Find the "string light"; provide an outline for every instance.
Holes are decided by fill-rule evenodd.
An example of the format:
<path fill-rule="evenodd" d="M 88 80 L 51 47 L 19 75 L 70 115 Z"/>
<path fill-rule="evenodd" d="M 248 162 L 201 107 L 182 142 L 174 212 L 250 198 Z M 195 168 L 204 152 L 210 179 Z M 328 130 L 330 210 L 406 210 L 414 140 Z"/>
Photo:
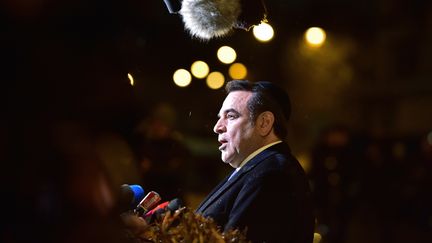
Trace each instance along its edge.
<path fill-rule="evenodd" d="M 217 89 L 221 88 L 224 84 L 225 80 L 225 78 L 222 73 L 218 72 L 211 72 L 207 77 L 206 82 L 208 87 L 212 89 Z"/>
<path fill-rule="evenodd" d="M 173 79 L 175 84 L 180 87 L 184 87 L 188 86 L 191 82 L 192 78 L 191 74 L 186 70 L 184 69 L 179 69 L 175 71 L 173 75 Z"/>
<path fill-rule="evenodd" d="M 217 56 L 220 61 L 225 64 L 230 64 L 234 62 L 236 60 L 237 56 L 236 52 L 235 51 L 232 47 L 227 46 L 223 46 L 219 48 L 217 52 Z"/>
<path fill-rule="evenodd" d="M 229 74 L 232 79 L 244 79 L 247 75 L 247 69 L 245 65 L 241 63 L 235 63 L 231 65 L 229 69 Z"/>
<path fill-rule="evenodd" d="M 319 47 L 323 45 L 326 39 L 326 35 L 325 31 L 321 28 L 319 27 L 310 27 L 305 33 L 305 39 L 308 45 L 309 45 L 313 47 Z"/>
<path fill-rule="evenodd" d="M 274 31 L 272 26 L 266 22 L 262 21 L 259 25 L 253 27 L 253 34 L 257 40 L 263 42 L 267 42 L 271 40 L 274 36 Z"/>
<path fill-rule="evenodd" d="M 131 86 L 134 86 L 134 81 L 133 77 L 129 72 L 127 75 L 130 82 Z"/>
<path fill-rule="evenodd" d="M 208 75 L 209 71 L 209 66 L 203 61 L 195 61 L 191 66 L 191 72 L 193 76 L 200 79 L 204 78 Z"/>

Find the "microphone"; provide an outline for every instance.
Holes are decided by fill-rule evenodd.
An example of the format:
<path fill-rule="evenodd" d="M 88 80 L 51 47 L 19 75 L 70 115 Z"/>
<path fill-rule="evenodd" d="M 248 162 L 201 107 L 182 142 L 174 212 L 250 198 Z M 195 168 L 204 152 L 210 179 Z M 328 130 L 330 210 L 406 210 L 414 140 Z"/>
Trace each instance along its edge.
<path fill-rule="evenodd" d="M 169 211 L 173 212 L 183 207 L 183 203 L 181 199 L 175 198 L 176 199 L 171 200 L 167 206 L 167 208 Z"/>
<path fill-rule="evenodd" d="M 145 214 L 144 219 L 145 217 L 146 221 L 150 223 L 159 218 L 163 217 L 164 214 L 169 211 L 172 213 L 184 206 L 181 200 L 177 198 L 174 199 L 160 204 L 156 207 Z"/>
<path fill-rule="evenodd" d="M 168 10 L 170 14 L 176 14 L 180 11 L 181 7 L 181 1 L 179 0 L 164 0 L 165 4 L 166 5 Z"/>
<path fill-rule="evenodd" d="M 120 188 L 118 207 L 121 212 L 127 211 L 136 208 L 138 204 L 144 197 L 144 189 L 139 185 L 134 185 L 123 184 Z"/>
<path fill-rule="evenodd" d="M 157 205 L 157 204 L 161 199 L 160 195 L 156 192 L 152 191 L 150 191 L 141 201 L 135 209 L 134 211 L 136 215 L 137 215 L 141 217 L 146 214 L 146 213 Z"/>
<path fill-rule="evenodd" d="M 194 37 L 205 40 L 209 40 L 215 37 L 221 37 L 226 35 L 236 28 L 247 30 L 251 27 L 260 23 L 266 16 L 266 8 L 264 5 L 264 0 L 181 0 L 181 4 L 179 0 L 164 0 L 170 13 L 179 13 L 181 16 L 186 30 Z"/>
<path fill-rule="evenodd" d="M 144 217 L 145 218 L 147 222 L 152 222 L 158 217 L 165 212 L 166 209 L 169 203 L 169 201 L 167 201 L 165 202 L 160 204 L 151 210 L 146 213 Z"/>

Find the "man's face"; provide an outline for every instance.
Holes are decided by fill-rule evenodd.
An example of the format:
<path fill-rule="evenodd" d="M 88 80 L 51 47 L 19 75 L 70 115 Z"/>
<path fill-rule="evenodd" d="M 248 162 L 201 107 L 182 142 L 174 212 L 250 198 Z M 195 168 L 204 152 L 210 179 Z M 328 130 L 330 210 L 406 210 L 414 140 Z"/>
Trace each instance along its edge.
<path fill-rule="evenodd" d="M 218 141 L 222 144 L 218 149 L 222 152 L 221 157 L 223 162 L 228 163 L 236 169 L 246 157 L 260 147 L 260 137 L 250 119 L 250 113 L 247 107 L 247 103 L 252 96 L 252 92 L 244 91 L 235 91 L 228 94 L 224 101 L 222 106 L 218 114 L 219 118 L 214 128 L 214 132 L 218 134 Z"/>

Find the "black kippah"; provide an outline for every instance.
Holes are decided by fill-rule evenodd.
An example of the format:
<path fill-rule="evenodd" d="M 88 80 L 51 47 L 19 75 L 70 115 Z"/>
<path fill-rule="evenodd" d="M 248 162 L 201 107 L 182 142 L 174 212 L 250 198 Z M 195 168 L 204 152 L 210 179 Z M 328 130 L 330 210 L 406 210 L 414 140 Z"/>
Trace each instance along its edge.
<path fill-rule="evenodd" d="M 255 83 L 257 87 L 258 87 L 268 93 L 275 101 L 280 108 L 287 121 L 289 120 L 291 112 L 291 106 L 290 99 L 288 95 L 285 91 L 285 90 L 271 82 L 265 81 L 260 81 Z"/>

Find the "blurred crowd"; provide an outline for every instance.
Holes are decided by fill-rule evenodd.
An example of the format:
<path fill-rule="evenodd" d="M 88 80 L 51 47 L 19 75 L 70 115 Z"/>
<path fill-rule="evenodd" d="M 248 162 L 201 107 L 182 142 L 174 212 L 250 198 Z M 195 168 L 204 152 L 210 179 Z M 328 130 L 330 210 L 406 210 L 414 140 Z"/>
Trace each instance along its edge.
<path fill-rule="evenodd" d="M 315 199 L 317 216 L 317 230 L 323 237 L 323 242 L 333 243 L 350 242 L 426 242 L 430 241 L 428 234 L 432 228 L 432 198 L 432 145 L 431 136 L 384 138 L 372 138 L 364 134 L 358 134 L 343 126 L 333 126 L 324 130 L 311 152 L 311 169 L 309 173 Z"/>

